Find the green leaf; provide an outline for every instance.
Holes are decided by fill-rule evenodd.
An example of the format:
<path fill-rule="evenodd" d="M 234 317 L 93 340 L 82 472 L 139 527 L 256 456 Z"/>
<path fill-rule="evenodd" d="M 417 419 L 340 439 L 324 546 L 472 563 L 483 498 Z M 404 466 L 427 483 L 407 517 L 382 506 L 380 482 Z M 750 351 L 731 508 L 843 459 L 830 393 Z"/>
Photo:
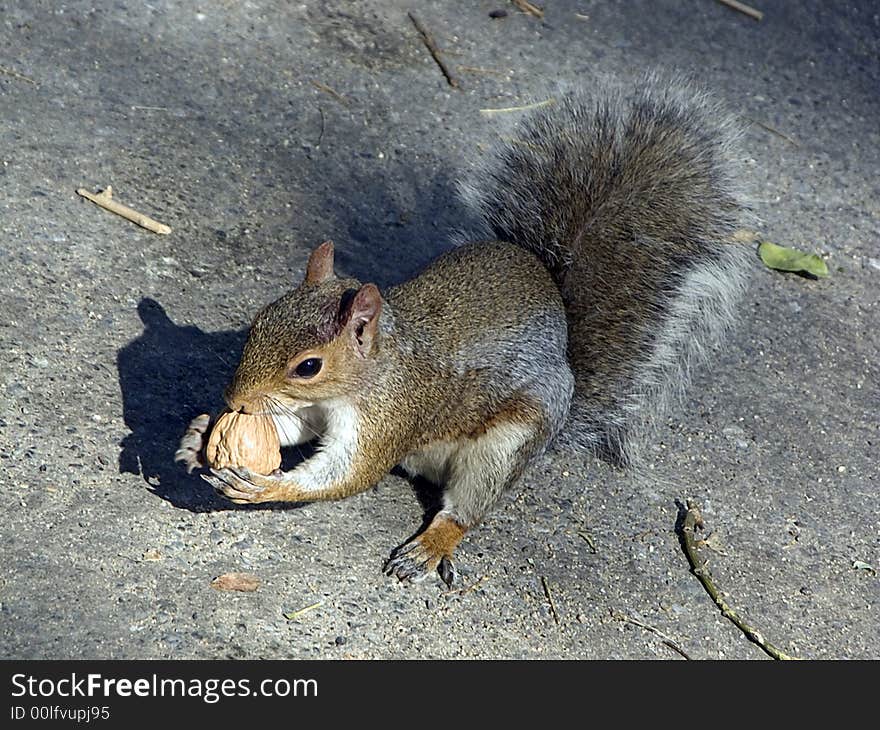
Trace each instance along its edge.
<path fill-rule="evenodd" d="M 860 570 L 864 570 L 869 572 L 874 575 L 878 574 L 877 573 L 873 566 L 863 561 L 859 560 L 854 560 L 852 565 L 853 569 Z"/>
<path fill-rule="evenodd" d="M 783 247 L 769 242 L 761 242 L 758 248 L 759 255 L 766 266 L 776 270 L 808 274 L 815 277 L 827 277 L 829 274 L 827 265 L 819 255 L 806 253 L 790 248 Z"/>

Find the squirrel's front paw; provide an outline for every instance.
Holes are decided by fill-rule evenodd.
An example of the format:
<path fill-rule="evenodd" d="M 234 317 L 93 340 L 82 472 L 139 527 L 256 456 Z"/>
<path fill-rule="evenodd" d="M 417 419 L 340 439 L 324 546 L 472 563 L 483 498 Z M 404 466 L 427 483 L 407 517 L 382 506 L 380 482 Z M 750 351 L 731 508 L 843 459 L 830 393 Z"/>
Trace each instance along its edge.
<path fill-rule="evenodd" d="M 186 431 L 179 443 L 179 447 L 175 453 L 174 462 L 183 462 L 189 474 L 195 469 L 205 466 L 204 455 L 205 435 L 211 422 L 211 416 L 207 414 L 202 414 L 193 419 L 188 426 Z"/>
<path fill-rule="evenodd" d="M 453 551 L 465 534 L 465 528 L 452 518 L 439 513 L 424 532 L 409 542 L 395 549 L 384 566 L 384 572 L 388 575 L 396 575 L 400 581 L 422 581 L 436 570 L 446 585 L 450 587 L 455 578 L 455 569 L 451 559 Z"/>
<path fill-rule="evenodd" d="M 285 484 L 279 476 L 272 475 L 266 476 L 258 474 L 246 468 L 241 467 L 236 469 L 229 468 L 219 469 L 211 469 L 212 476 L 202 474 L 202 478 L 213 486 L 217 492 L 238 504 L 249 504 L 287 500 Z"/>

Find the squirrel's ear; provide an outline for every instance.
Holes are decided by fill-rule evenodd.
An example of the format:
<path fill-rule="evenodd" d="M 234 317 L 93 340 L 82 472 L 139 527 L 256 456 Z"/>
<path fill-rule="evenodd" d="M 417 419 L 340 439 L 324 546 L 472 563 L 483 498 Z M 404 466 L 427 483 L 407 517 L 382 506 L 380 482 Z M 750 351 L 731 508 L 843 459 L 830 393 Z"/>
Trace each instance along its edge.
<path fill-rule="evenodd" d="M 310 256 L 307 266 L 305 281 L 311 284 L 324 282 L 334 276 L 333 265 L 334 267 L 334 246 L 332 242 L 328 240 L 323 243 L 314 250 Z"/>
<path fill-rule="evenodd" d="M 374 284 L 364 284 L 343 306 L 340 316 L 340 324 L 346 336 L 350 337 L 357 353 L 361 357 L 365 357 L 369 354 L 374 336 L 377 330 L 379 316 L 382 305 L 382 299 L 378 287 Z"/>

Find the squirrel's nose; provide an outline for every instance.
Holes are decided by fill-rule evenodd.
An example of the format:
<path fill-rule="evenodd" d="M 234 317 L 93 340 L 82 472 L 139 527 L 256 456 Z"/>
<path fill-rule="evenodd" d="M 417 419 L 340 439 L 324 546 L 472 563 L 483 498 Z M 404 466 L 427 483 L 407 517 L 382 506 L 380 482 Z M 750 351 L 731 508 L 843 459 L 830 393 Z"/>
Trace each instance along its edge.
<path fill-rule="evenodd" d="M 245 401 L 237 396 L 231 383 L 224 391 L 223 396 L 226 403 L 229 409 L 234 412 L 247 413 L 247 405 Z"/>

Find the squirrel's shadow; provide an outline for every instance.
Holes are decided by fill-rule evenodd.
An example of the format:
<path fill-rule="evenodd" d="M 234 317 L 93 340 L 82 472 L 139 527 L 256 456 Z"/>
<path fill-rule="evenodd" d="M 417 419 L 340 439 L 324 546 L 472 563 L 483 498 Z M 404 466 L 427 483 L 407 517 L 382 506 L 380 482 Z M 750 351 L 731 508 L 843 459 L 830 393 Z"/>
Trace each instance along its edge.
<path fill-rule="evenodd" d="M 144 328 L 143 333 L 118 351 L 117 364 L 123 400 L 123 418 L 131 433 L 123 439 L 119 461 L 120 473 L 141 474 L 154 493 L 178 507 L 197 512 L 237 509 L 282 509 L 303 506 L 299 504 L 236 505 L 217 495 L 197 473 L 187 474 L 183 466 L 174 462 L 174 453 L 189 422 L 200 413 L 217 414 L 223 407 L 221 395 L 233 374 L 247 336 L 247 329 L 207 332 L 193 326 L 175 324 L 157 301 L 144 297 L 137 306 Z M 444 205 L 441 201 L 448 200 L 451 184 L 445 175 L 437 174 L 428 187 L 423 214 L 405 226 L 390 223 L 366 211 L 382 208 L 382 192 L 374 186 L 353 197 L 354 211 L 342 210 L 333 228 L 347 233 L 347 242 L 338 248 L 337 265 L 339 271 L 383 286 L 406 279 L 440 251 L 452 245 L 449 236 L 438 236 L 434 230 L 438 218 L 451 222 L 446 229 L 452 231 L 468 218 L 459 205 Z M 426 525 L 434 509 L 425 484 L 409 480 L 426 513 Z M 303 446 L 302 453 L 292 456 L 293 461 L 305 458 L 308 448 Z M 284 469 L 290 468 L 291 454 L 284 453 Z M 407 252 L 402 258 L 395 250 Z"/>
<path fill-rule="evenodd" d="M 154 493 L 178 507 L 197 512 L 237 509 L 251 509 L 260 507 L 238 506 L 218 496 L 197 473 L 187 474 L 182 465 L 173 461 L 179 441 L 189 421 L 201 413 L 217 413 L 223 405 L 220 396 L 234 370 L 247 334 L 246 330 L 205 332 L 196 327 L 176 325 L 157 301 L 144 297 L 137 306 L 144 328 L 143 334 L 118 351 L 117 364 L 123 399 L 123 417 L 131 433 L 122 440 L 119 461 L 120 473 L 141 474 Z"/>

